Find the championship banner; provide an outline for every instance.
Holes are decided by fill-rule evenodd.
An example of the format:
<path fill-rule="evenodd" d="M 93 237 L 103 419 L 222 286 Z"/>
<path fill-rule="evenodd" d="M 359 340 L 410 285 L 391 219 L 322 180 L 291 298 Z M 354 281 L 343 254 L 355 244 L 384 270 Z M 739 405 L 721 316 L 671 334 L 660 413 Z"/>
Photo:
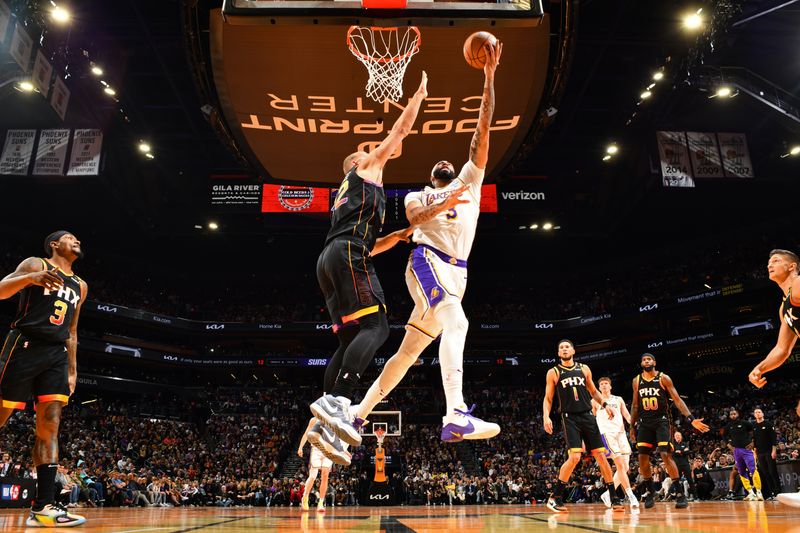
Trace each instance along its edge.
<path fill-rule="evenodd" d="M 41 49 L 37 50 L 37 52 L 33 72 L 33 82 L 37 90 L 46 98 L 49 94 L 50 84 L 53 69 L 51 64 L 43 54 Z"/>
<path fill-rule="evenodd" d="M 10 10 L 7 5 L 3 0 L 0 0 L 0 45 L 4 44 L 6 35 L 10 20 L 11 14 Z"/>
<path fill-rule="evenodd" d="M 2 154 L 0 157 L 0 174 L 5 175 L 27 175 L 29 168 L 36 134 L 36 130 L 29 130 L 8 130 L 5 143 Z"/>
<path fill-rule="evenodd" d="M 687 137 L 692 166 L 694 171 L 694 175 L 698 178 L 720 178 L 724 177 L 717 139 L 715 133 L 693 132 L 687 132 Z"/>
<path fill-rule="evenodd" d="M 330 194 L 330 189 L 326 188 L 278 185 L 270 185 L 264 184 L 262 190 L 262 213 L 327 213 L 330 206 L 329 200 Z"/>
<path fill-rule="evenodd" d="M 63 175 L 70 135 L 70 129 L 49 129 L 41 131 L 34 164 L 33 175 Z"/>
<path fill-rule="evenodd" d="M 754 177 L 753 167 L 750 157 L 745 134 L 733 133 L 717 133 L 720 148 L 725 176 L 731 178 L 750 178 Z"/>
<path fill-rule="evenodd" d="M 658 131 L 657 135 L 663 180 L 663 187 L 695 187 L 690 165 L 690 160 L 686 142 L 686 137 L 684 132 L 672 132 Z"/>
<path fill-rule="evenodd" d="M 22 68 L 23 72 L 28 72 L 33 46 L 33 41 L 27 33 L 20 22 L 18 21 L 15 26 L 14 32 L 11 43 L 9 52 L 19 66 Z"/>
<path fill-rule="evenodd" d="M 98 175 L 103 137 L 102 131 L 98 129 L 76 129 L 73 140 L 72 153 L 67 174 L 71 176 L 78 175 Z"/>
<path fill-rule="evenodd" d="M 50 100 L 51 105 L 61 119 L 64 120 L 66 113 L 68 104 L 70 97 L 70 90 L 68 89 L 60 76 L 56 76 Z"/>

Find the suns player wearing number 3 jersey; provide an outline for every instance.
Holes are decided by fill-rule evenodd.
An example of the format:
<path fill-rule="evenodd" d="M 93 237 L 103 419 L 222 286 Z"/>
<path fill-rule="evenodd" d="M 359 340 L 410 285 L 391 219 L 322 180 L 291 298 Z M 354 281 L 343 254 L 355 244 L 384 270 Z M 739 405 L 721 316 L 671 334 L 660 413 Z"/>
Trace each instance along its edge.
<path fill-rule="evenodd" d="M 502 52 L 502 43 L 494 45 L 486 45 L 487 60 L 484 69 L 485 79 L 477 126 L 470 145 L 469 159 L 456 177 L 454 165 L 447 161 L 437 161 L 430 174 L 431 186 L 420 192 L 409 193 L 405 198 L 406 216 L 414 228 L 413 239 L 417 246 L 410 256 L 406 271 L 406 283 L 415 306 L 407 323 L 405 336 L 396 354 L 387 361 L 380 376 L 373 384 L 356 410 L 357 422 L 362 419 L 399 383 L 427 346 L 440 335 L 439 358 L 446 403 L 441 440 L 454 443 L 466 439 L 487 439 L 500 433 L 499 425 L 472 416 L 472 408 L 468 409 L 463 399 L 463 352 L 469 323 L 461 306 L 467 280 L 467 259 L 473 243 L 480 211 L 481 187 L 488 158 L 490 126 L 494 109 L 494 77 Z"/>
<path fill-rule="evenodd" d="M 2 402 L 0 409 L 0 426 L 4 426 L 14 409 L 23 409 L 32 394 L 36 402 L 36 438 L 33 450 L 33 459 L 37 472 L 37 494 L 26 523 L 27 527 L 65 527 L 76 526 L 85 522 L 83 517 L 71 514 L 60 504 L 55 502 L 55 480 L 58 458 L 58 430 L 62 409 L 75 389 L 77 377 L 76 363 L 77 331 L 79 312 L 88 290 L 87 284 L 72 272 L 72 263 L 83 256 L 79 240 L 69 232 L 59 231 L 47 236 L 44 245 L 46 258 L 29 257 L 0 282 L 0 299 L 6 299 L 20 293 L 19 309 L 0 351 L 0 395 Z"/>
<path fill-rule="evenodd" d="M 670 488 L 676 496 L 676 508 L 686 508 L 688 504 L 683 490 L 679 482 L 680 473 L 672 457 L 673 447 L 671 441 L 672 436 L 669 398 L 673 401 L 679 410 L 696 430 L 703 432 L 709 431 L 709 426 L 703 423 L 703 419 L 695 419 L 678 393 L 670 377 L 663 373 L 655 370 L 656 360 L 654 355 L 646 353 L 641 356 L 642 373 L 633 379 L 633 393 L 630 438 L 637 443 L 640 474 L 644 477 L 644 486 L 649 491 L 644 503 L 647 510 L 655 505 L 650 459 L 650 455 L 656 447 L 660 450 L 662 460 L 672 483 Z"/>

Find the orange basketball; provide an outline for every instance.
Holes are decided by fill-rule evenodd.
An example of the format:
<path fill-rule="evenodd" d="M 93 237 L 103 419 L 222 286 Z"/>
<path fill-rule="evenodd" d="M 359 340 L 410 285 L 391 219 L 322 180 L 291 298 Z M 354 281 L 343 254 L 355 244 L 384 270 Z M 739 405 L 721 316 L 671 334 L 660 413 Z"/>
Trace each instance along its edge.
<path fill-rule="evenodd" d="M 483 70 L 487 57 L 485 46 L 488 42 L 493 45 L 498 41 L 495 36 L 488 32 L 482 31 L 471 34 L 464 43 L 463 50 L 464 56 L 468 64 L 474 68 Z"/>

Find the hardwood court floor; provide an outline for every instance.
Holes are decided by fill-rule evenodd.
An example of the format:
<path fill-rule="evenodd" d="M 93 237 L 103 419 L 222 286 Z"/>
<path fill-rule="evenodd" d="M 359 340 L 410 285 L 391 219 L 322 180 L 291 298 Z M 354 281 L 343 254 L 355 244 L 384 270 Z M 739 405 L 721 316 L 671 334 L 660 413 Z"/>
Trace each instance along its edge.
<path fill-rule="evenodd" d="M 673 505 L 657 504 L 654 509 L 637 513 L 614 513 L 600 505 L 572 505 L 568 514 L 554 515 L 541 506 L 382 507 L 330 508 L 326 514 L 304 513 L 297 508 L 227 508 L 79 509 L 88 520 L 85 526 L 71 529 L 75 531 L 129 533 L 180 533 L 217 531 L 227 533 L 267 531 L 292 532 L 376 532 L 395 533 L 458 532 L 559 531 L 567 533 L 596 532 L 715 532 L 736 533 L 746 531 L 769 533 L 800 532 L 800 509 L 791 508 L 775 502 L 712 502 L 691 504 L 688 510 L 676 510 Z M 0 510 L 0 531 L 23 531 L 27 510 Z"/>

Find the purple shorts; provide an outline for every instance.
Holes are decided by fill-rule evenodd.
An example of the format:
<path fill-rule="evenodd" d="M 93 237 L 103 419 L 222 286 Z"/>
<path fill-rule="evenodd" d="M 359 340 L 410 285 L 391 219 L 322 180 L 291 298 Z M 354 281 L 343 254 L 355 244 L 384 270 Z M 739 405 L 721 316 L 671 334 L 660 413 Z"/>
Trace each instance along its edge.
<path fill-rule="evenodd" d="M 755 457 L 753 451 L 745 448 L 734 448 L 733 454 L 738 473 L 741 476 L 753 475 L 756 471 Z"/>

